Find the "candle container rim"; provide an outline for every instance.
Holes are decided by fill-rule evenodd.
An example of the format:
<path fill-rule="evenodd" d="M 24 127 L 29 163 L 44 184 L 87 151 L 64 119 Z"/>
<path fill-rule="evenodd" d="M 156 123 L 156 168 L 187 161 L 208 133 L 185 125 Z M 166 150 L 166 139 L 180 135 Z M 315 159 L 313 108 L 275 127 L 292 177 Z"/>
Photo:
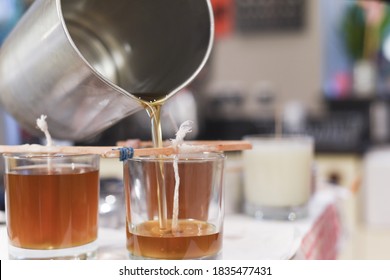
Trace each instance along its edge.
<path fill-rule="evenodd" d="M 21 159 L 45 159 L 49 158 L 58 159 L 64 158 L 62 159 L 73 158 L 94 157 L 98 157 L 100 156 L 96 154 L 84 153 L 81 154 L 77 153 L 72 153 L 68 154 L 62 153 L 47 153 L 41 152 L 43 153 L 6 153 L 2 154 L 2 157 L 6 158 Z"/>

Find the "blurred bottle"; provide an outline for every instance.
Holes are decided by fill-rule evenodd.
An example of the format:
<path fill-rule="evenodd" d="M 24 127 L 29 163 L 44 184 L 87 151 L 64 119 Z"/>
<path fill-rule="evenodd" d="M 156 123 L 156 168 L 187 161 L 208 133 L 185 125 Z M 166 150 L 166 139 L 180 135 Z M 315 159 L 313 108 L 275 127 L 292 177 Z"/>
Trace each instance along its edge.
<path fill-rule="evenodd" d="M 0 47 L 5 38 L 15 25 L 24 12 L 25 7 L 25 3 L 21 0 L 0 0 Z M 0 108 L 0 144 L 19 144 L 20 132 L 19 128 L 16 121 L 7 114 Z M 4 196 L 3 179 L 2 179 L 4 171 L 3 166 L 3 162 L 4 161 L 0 160 L 0 211 L 4 211 Z"/>
<path fill-rule="evenodd" d="M 16 24 L 26 8 L 25 1 L 21 0 L 0 0 L 0 48 L 2 43 L 8 34 Z M 20 130 L 15 120 L 6 113 L 0 107 L 0 144 L 20 144 Z M 0 168 L 2 167 L 0 164 Z"/>
<path fill-rule="evenodd" d="M 297 100 L 293 100 L 286 103 L 283 109 L 283 132 L 290 134 L 301 134 L 305 133 L 306 129 L 307 121 L 307 113 L 303 103 Z"/>

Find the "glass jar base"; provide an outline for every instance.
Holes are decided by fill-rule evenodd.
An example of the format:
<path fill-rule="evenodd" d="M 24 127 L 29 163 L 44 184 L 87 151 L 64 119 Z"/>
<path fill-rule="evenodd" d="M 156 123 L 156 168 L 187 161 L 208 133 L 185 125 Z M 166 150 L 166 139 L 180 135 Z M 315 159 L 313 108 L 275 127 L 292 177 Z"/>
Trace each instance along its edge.
<path fill-rule="evenodd" d="M 200 258 L 188 259 L 183 258 L 182 260 L 221 260 L 222 258 L 222 252 L 219 252 L 219 253 L 212 255 L 201 257 Z M 146 257 L 133 255 L 130 251 L 128 254 L 129 259 L 132 260 L 167 260 L 169 259 L 165 259 L 161 258 L 162 259 L 152 258 Z"/>
<path fill-rule="evenodd" d="M 258 219 L 271 220 L 287 220 L 292 221 L 304 218 L 308 216 L 308 209 L 307 204 L 299 206 L 281 207 L 260 206 L 245 202 L 244 209 L 245 213 Z"/>
<path fill-rule="evenodd" d="M 98 245 L 96 241 L 84 245 L 75 247 L 60 249 L 37 250 L 33 249 L 27 249 L 8 245 L 9 259 L 16 260 L 88 260 L 97 258 L 97 253 Z"/>

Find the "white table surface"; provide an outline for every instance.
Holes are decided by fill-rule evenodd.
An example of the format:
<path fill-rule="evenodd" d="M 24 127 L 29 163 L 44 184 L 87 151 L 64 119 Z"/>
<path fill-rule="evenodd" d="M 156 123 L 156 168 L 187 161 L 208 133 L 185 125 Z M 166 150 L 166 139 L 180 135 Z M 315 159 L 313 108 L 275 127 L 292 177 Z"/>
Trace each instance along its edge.
<path fill-rule="evenodd" d="M 298 254 L 303 239 L 313 226 L 318 218 L 328 205 L 332 203 L 336 203 L 340 195 L 337 191 L 330 189 L 318 191 L 312 198 L 309 205 L 309 217 L 292 222 L 286 221 L 270 221 L 258 220 L 243 214 L 226 215 L 224 223 L 224 235 L 222 259 L 231 260 L 245 259 L 260 260 L 269 259 L 267 260 L 290 259 Z M 125 229 L 116 229 L 100 228 L 98 240 L 99 247 L 98 254 L 98 259 L 107 259 L 120 260 L 127 259 Z M 8 259 L 8 248 L 6 227 L 3 223 L 0 227 L 0 259 Z"/>

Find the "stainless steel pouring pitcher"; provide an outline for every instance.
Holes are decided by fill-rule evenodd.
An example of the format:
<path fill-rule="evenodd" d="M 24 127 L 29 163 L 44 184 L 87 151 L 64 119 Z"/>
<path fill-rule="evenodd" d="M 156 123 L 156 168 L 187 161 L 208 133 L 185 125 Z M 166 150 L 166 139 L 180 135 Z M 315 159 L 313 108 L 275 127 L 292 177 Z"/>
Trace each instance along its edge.
<path fill-rule="evenodd" d="M 195 77 L 204 65 L 211 51 L 213 40 L 213 18 L 210 0 L 36 0 L 6 40 L 0 51 L 0 103 L 25 129 L 34 134 L 38 133 L 35 121 L 42 114 L 47 115 L 50 132 L 55 139 L 84 140 L 95 135 L 118 121 L 143 108 L 137 97 L 160 95 L 166 92 L 168 98 L 185 86 Z"/>

